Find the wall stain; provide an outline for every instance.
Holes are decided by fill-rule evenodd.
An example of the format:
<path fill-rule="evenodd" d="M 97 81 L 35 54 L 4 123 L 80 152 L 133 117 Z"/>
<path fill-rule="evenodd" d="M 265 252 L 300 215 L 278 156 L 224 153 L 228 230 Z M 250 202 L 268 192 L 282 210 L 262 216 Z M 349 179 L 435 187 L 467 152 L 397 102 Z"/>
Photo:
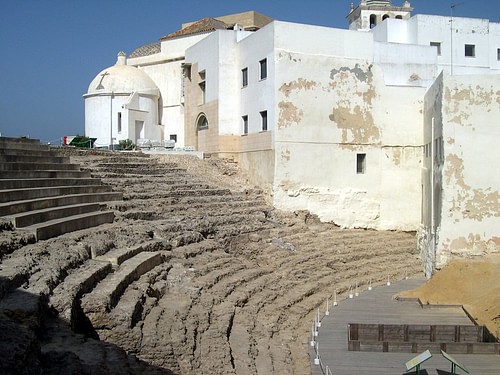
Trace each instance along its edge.
<path fill-rule="evenodd" d="M 451 218 L 456 214 L 460 214 L 463 218 L 477 221 L 481 221 L 486 218 L 495 217 L 500 217 L 500 196 L 498 191 L 493 191 L 489 188 L 485 189 L 474 189 L 466 183 L 463 176 L 464 170 L 463 160 L 453 153 L 446 157 L 446 167 L 444 174 L 447 184 L 456 186 L 449 214 Z M 460 221 L 456 218 L 455 222 Z"/>
<path fill-rule="evenodd" d="M 291 82 L 287 84 L 283 84 L 279 89 L 286 97 L 289 97 L 290 93 L 295 90 L 310 90 L 318 85 L 317 82 L 308 80 L 303 78 L 298 78 L 298 80 L 291 81 Z"/>
<path fill-rule="evenodd" d="M 349 107 L 335 107 L 329 117 L 331 121 L 336 123 L 338 128 L 342 131 L 342 143 L 369 143 L 372 141 L 377 141 L 380 136 L 379 129 L 374 125 L 374 121 L 371 112 L 358 106 L 357 106 L 352 109 Z"/>
<path fill-rule="evenodd" d="M 500 98 L 498 98 L 499 92 L 495 93 L 492 88 L 488 89 L 477 85 L 473 88 L 470 84 L 467 88 L 457 88 L 451 89 L 448 87 L 445 89 L 444 96 L 445 101 L 449 104 L 446 109 L 446 113 L 451 116 L 450 122 L 460 125 L 467 125 L 472 126 L 472 124 L 466 123 L 470 116 L 470 106 L 479 106 L 483 108 L 483 110 L 487 110 L 487 108 L 492 106 L 495 94 L 497 97 L 497 101 L 500 105 Z"/>
<path fill-rule="evenodd" d="M 492 237 L 488 239 L 483 239 L 480 234 L 469 233 L 467 238 L 463 236 L 453 239 L 447 239 L 443 244 L 445 248 L 452 253 L 456 253 L 455 254 L 463 252 L 481 254 L 487 253 L 498 252 L 500 245 L 500 237 Z"/>
<path fill-rule="evenodd" d="M 290 150 L 286 149 L 285 149 L 281 151 L 281 159 L 284 160 L 289 161 L 290 159 L 290 154 L 291 156 Z"/>
<path fill-rule="evenodd" d="M 380 137 L 380 132 L 374 121 L 371 111 L 373 101 L 376 96 L 375 90 L 373 84 L 373 74 L 371 70 L 371 65 L 366 67 L 364 71 L 359 63 L 352 67 L 343 67 L 331 70 L 329 87 L 335 91 L 335 95 L 338 100 L 334 105 L 329 116 L 330 121 L 334 122 L 338 129 L 341 130 L 341 142 L 345 144 L 360 144 L 375 143 L 379 141 Z"/>
<path fill-rule="evenodd" d="M 296 107 L 292 102 L 286 101 L 282 101 L 278 103 L 279 110 L 278 127 L 280 129 L 286 128 L 292 126 L 293 123 L 298 124 L 301 120 L 303 115 L 303 111 Z"/>
<path fill-rule="evenodd" d="M 391 148 L 391 149 L 393 156 L 392 160 L 393 160 L 395 165 L 398 166 L 401 164 L 402 153 L 402 149 L 400 148 Z"/>
<path fill-rule="evenodd" d="M 350 73 L 354 74 L 359 81 L 363 82 L 367 82 L 372 79 L 371 64 L 368 68 L 368 71 L 364 71 L 360 66 L 359 64 L 356 64 L 354 68 L 344 67 L 343 67 L 339 69 L 332 69 L 330 75 L 331 80 L 335 80 L 337 74 L 341 73 L 344 77 Z"/>

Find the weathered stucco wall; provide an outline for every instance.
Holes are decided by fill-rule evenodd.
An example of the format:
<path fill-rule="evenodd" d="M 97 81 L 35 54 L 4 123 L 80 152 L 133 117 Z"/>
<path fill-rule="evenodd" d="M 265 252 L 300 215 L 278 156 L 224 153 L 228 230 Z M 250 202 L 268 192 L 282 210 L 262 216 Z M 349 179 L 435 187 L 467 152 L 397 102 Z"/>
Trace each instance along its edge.
<path fill-rule="evenodd" d="M 425 273 L 427 277 L 431 276 L 436 266 L 436 239 L 441 225 L 442 201 L 442 172 L 444 159 L 442 130 L 443 128 L 442 109 L 443 87 L 443 74 L 441 74 L 425 94 L 424 101 L 424 125 L 423 129 L 424 141 L 424 146 L 422 152 L 422 214 L 421 225 L 417 233 L 417 246 L 419 250 L 423 264 Z"/>
<path fill-rule="evenodd" d="M 340 45 L 317 50 L 315 54 L 309 53 L 310 45 L 291 32 L 279 33 L 280 27 L 289 25 L 277 24 L 277 38 L 278 42 L 275 54 L 277 95 L 276 105 L 277 119 L 275 139 L 276 151 L 276 171 L 274 189 L 274 202 L 277 207 L 288 210 L 307 209 L 316 214 L 324 221 L 332 221 L 341 226 L 386 229 L 416 230 L 420 222 L 421 190 L 420 180 L 422 133 L 422 113 L 424 89 L 420 87 L 390 87 L 385 85 L 382 70 L 371 62 L 372 39 L 370 35 L 339 30 L 326 30 L 321 36 L 330 40 L 343 40 Z M 357 154 L 365 154 L 364 173 L 357 173 Z M 314 44 L 322 42 L 318 32 Z M 358 49 L 359 45 L 364 45 L 363 56 Z M 300 53 L 302 45 L 306 51 Z M 287 39 L 288 34 L 295 39 Z"/>
<path fill-rule="evenodd" d="M 449 257 L 456 255 L 478 255 L 490 252 L 500 251 L 500 202 L 499 198 L 500 180 L 500 170 L 499 166 L 500 152 L 498 141 L 500 137 L 500 75 L 495 75 L 483 76 L 444 76 L 442 117 L 443 116 L 444 159 L 443 174 L 443 201 L 442 220 L 437 247 L 437 265 L 446 263 Z"/>

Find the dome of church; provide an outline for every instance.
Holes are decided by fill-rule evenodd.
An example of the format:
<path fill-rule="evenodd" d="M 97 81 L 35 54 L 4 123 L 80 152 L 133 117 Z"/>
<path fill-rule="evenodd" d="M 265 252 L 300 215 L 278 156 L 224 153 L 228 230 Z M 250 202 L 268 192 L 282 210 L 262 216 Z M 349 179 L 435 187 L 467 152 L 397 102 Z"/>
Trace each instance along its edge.
<path fill-rule="evenodd" d="M 118 93 L 128 93 L 146 91 L 158 90 L 158 88 L 151 78 L 144 72 L 138 68 L 126 64 L 126 57 L 125 53 L 121 52 L 118 55 L 117 62 L 115 65 L 103 70 L 93 79 L 88 88 L 87 94 Z"/>

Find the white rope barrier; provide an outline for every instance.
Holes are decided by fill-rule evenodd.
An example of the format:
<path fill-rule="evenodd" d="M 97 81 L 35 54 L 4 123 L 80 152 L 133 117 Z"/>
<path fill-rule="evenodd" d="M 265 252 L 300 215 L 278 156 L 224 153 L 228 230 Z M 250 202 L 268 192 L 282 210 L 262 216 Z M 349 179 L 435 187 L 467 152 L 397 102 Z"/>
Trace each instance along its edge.
<path fill-rule="evenodd" d="M 323 364 L 319 350 L 319 344 L 317 338 L 319 335 L 319 329 L 321 325 L 320 311 L 319 307 L 314 315 L 314 320 L 311 329 L 311 336 L 310 345 L 314 350 L 315 355 L 314 360 L 314 365 L 320 366 L 323 375 L 333 375 L 333 374 L 329 366 Z M 333 311 L 333 307 L 338 306 L 337 293 L 337 289 L 334 289 L 332 297 L 333 301 L 331 306 L 332 310 L 330 310 L 329 300 L 329 296 L 326 297 L 326 306 L 323 318 L 330 315 L 330 311 Z M 359 296 L 359 282 L 355 281 L 355 291 L 353 294 L 353 284 L 349 285 L 347 298 L 351 299 L 355 296 Z M 370 277 L 368 283 L 367 291 L 371 291 L 373 289 L 372 284 L 372 277 Z M 403 280 L 408 280 L 409 278 L 407 268 L 405 268 Z M 391 286 L 390 277 L 388 273 L 386 285 Z"/>

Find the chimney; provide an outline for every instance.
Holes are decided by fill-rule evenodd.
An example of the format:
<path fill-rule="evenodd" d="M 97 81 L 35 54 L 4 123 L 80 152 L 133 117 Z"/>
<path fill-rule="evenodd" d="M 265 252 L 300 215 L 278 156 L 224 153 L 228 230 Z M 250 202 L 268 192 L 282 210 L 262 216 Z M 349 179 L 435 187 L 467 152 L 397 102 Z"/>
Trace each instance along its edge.
<path fill-rule="evenodd" d="M 127 58 L 125 52 L 121 51 L 120 51 L 117 56 L 117 61 L 115 65 L 126 65 L 127 63 Z"/>

